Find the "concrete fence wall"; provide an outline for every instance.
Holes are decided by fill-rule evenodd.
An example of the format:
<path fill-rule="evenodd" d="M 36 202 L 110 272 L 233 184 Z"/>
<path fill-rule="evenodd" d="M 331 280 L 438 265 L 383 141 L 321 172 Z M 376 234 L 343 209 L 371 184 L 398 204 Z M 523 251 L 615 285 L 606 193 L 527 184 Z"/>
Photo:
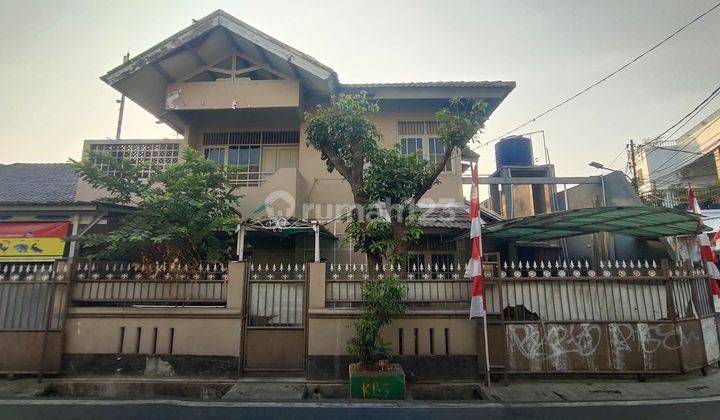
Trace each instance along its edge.
<path fill-rule="evenodd" d="M 224 306 L 193 306 L 69 307 L 64 330 L 64 368 L 77 373 L 112 372 L 139 374 L 200 374 L 234 376 L 242 374 L 244 362 L 250 364 L 259 356 L 288 358 L 288 352 L 298 352 L 304 362 L 305 376 L 315 380 L 341 380 L 347 376 L 347 366 L 353 359 L 347 352 L 347 342 L 354 333 L 354 325 L 362 309 L 353 306 L 337 307 L 328 293 L 327 283 L 343 280 L 328 279 L 325 263 L 311 263 L 293 276 L 256 273 L 245 263 L 232 262 L 227 268 L 227 299 Z M 513 278 L 488 280 L 490 315 L 488 319 L 489 353 L 493 370 L 515 373 L 627 373 L 682 372 L 716 363 L 720 357 L 717 322 L 713 315 L 697 303 L 709 296 L 697 291 L 703 277 L 698 273 L 693 284 L 690 310 L 674 311 L 686 301 L 664 297 L 673 289 L 657 283 L 670 277 L 659 274 L 643 286 L 619 286 L 617 277 L 611 280 L 607 295 L 617 295 L 626 304 L 631 294 L 634 302 L 645 302 L 657 310 L 632 311 L 625 318 L 596 320 L 578 319 L 579 315 L 607 317 L 607 304 L 598 302 L 597 288 L 558 294 L 565 302 L 570 297 L 573 308 L 585 298 L 596 311 L 576 311 L 567 316 L 550 317 L 554 300 L 539 299 L 545 288 L 549 292 L 564 282 L 590 280 L 543 278 L 532 284 L 526 279 Z M 409 380 L 476 379 L 484 370 L 481 321 L 468 319 L 468 303 L 458 300 L 456 305 L 435 306 L 430 295 L 427 302 L 413 301 L 410 310 L 383 329 L 382 336 L 394 358 L 405 367 Z M 249 323 L 251 311 L 267 303 L 290 305 L 292 295 L 259 301 L 259 293 L 254 293 L 253 307 L 245 301 L 254 280 L 258 285 L 271 280 L 270 275 L 280 283 L 305 280 L 307 292 L 302 297 L 304 316 L 302 323 L 293 321 L 293 328 L 304 332 L 305 349 L 296 339 L 284 349 L 275 339 L 263 339 L 270 328 L 288 328 L 271 320 L 259 327 Z M 523 306 L 540 318 L 514 319 L 507 306 Z M 591 282 L 602 283 L 603 279 L 594 277 Z M 514 290 L 513 282 L 521 282 Z"/>

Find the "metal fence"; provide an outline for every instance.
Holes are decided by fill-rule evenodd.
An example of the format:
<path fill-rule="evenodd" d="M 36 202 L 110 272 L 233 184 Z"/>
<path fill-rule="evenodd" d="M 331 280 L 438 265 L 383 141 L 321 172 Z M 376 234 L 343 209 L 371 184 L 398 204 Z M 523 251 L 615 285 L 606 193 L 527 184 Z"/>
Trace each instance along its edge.
<path fill-rule="evenodd" d="M 252 327 L 275 327 L 279 328 L 300 327 L 304 326 L 306 282 L 306 266 L 302 264 L 252 264 L 248 265 L 248 302 L 249 314 L 248 325 Z"/>
<path fill-rule="evenodd" d="M 452 264 L 411 264 L 389 264 L 375 267 L 376 276 L 388 275 L 402 279 L 405 290 L 405 304 L 414 307 L 438 307 L 443 308 L 464 307 L 469 304 L 472 283 L 464 277 L 465 266 Z M 356 307 L 362 305 L 362 283 L 372 277 L 365 264 L 327 264 L 328 275 L 325 285 L 326 307 Z"/>
<path fill-rule="evenodd" d="M 65 311 L 67 284 L 66 271 L 57 272 L 55 265 L 47 263 L 45 264 L 9 264 L 0 266 L 0 331 L 29 331 L 58 330 L 62 329 L 63 315 Z"/>
<path fill-rule="evenodd" d="M 707 278 L 702 270 L 678 266 L 663 269 L 654 261 L 623 261 L 603 262 L 592 268 L 588 262 L 532 262 L 526 261 L 497 264 L 484 264 L 485 293 L 488 312 L 509 320 L 526 321 L 642 321 L 668 320 L 671 316 L 668 302 L 672 302 L 679 320 L 712 314 L 714 310 Z M 465 277 L 465 266 L 450 265 L 426 267 L 379 266 L 376 271 L 377 275 L 390 275 L 401 279 L 405 289 L 405 303 L 411 307 L 468 308 L 472 282 Z M 356 307 L 362 305 L 362 283 L 371 277 L 366 266 L 358 264 L 329 264 L 326 285 L 326 307 Z"/>
<path fill-rule="evenodd" d="M 202 263 L 192 266 L 184 264 L 166 263 L 91 262 L 78 262 L 75 268 L 71 298 L 75 306 L 116 306 L 120 307 L 137 305 L 158 306 L 222 306 L 226 305 L 228 274 L 227 265 L 219 263 Z"/>

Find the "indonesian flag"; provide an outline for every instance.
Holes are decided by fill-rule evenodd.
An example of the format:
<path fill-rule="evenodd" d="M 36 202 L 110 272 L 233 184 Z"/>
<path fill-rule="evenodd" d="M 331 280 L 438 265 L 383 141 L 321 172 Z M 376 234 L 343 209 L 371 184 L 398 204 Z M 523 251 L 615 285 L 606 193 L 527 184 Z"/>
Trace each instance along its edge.
<path fill-rule="evenodd" d="M 720 312 L 720 286 L 717 284 L 720 279 L 720 272 L 715 264 L 719 261 L 717 255 L 713 252 L 710 241 L 706 233 L 702 232 L 697 235 L 697 240 L 700 250 L 701 259 L 706 269 L 709 279 L 715 310 L 716 312 Z M 691 186 L 689 186 L 688 195 L 688 201 L 693 212 L 697 214 L 701 214 L 701 209 Z"/>
<path fill-rule="evenodd" d="M 486 314 L 486 303 L 484 297 L 484 280 L 482 270 L 482 257 L 481 230 L 482 222 L 479 212 L 479 204 L 478 181 L 477 165 L 472 165 L 472 182 L 470 200 L 470 210 L 469 215 L 471 222 L 470 236 L 472 243 L 472 254 L 466 270 L 466 277 L 472 279 L 473 283 L 471 297 L 470 319 L 477 317 L 484 317 Z"/>

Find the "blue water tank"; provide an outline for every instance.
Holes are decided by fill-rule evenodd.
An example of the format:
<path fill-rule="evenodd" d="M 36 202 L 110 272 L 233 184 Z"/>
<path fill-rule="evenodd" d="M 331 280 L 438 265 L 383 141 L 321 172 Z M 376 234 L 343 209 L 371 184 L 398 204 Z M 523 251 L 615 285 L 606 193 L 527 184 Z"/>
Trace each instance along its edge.
<path fill-rule="evenodd" d="M 512 136 L 501 139 L 495 146 L 496 165 L 498 169 L 508 166 L 533 166 L 534 161 L 533 156 L 532 142 L 530 138 L 519 136 Z"/>

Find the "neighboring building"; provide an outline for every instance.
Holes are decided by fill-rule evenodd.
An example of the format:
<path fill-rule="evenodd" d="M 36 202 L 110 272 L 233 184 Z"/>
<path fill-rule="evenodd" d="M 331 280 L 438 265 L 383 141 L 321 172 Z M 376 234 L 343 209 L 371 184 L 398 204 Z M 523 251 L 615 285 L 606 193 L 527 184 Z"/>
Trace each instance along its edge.
<path fill-rule="evenodd" d="M 717 192 L 720 176 L 720 110 L 718 110 L 677 138 L 657 142 L 647 141 L 636 148 L 635 155 L 636 168 L 635 173 L 640 194 L 645 197 L 647 202 L 660 204 L 670 207 L 676 207 L 687 201 L 685 191 L 689 183 L 697 190 L 700 199 L 708 205 L 720 203 Z"/>
<path fill-rule="evenodd" d="M 114 220 L 132 210 L 125 206 L 104 203 L 77 201 L 78 178 L 71 164 L 17 163 L 6 165 L 0 165 L 0 178 L 2 182 L 0 189 L 0 263 L 33 262 L 37 263 L 52 262 L 67 257 L 73 257 L 75 252 L 74 242 L 67 240 L 70 236 L 79 234 L 83 225 L 88 231 L 96 232 L 113 225 Z"/>
<path fill-rule="evenodd" d="M 218 10 L 107 73 L 101 79 L 125 95 L 183 136 L 181 140 L 153 140 L 87 141 L 84 147 L 111 152 L 117 156 L 163 164 L 178 162 L 183 148 L 192 147 L 203 152 L 207 158 L 222 164 L 242 166 L 231 177 L 242 197 L 240 211 L 245 219 L 261 220 L 273 216 L 297 219 L 301 224 L 315 219 L 326 228 L 322 243 L 322 257 L 337 262 L 360 262 L 361 256 L 354 255 L 343 240 L 344 224 L 338 216 L 353 203 L 349 187 L 337 173 L 329 173 L 317 150 L 305 146 L 306 141 L 304 113 L 329 102 L 332 95 L 365 93 L 378 101 L 381 111 L 372 118 L 383 134 L 383 148 L 399 144 L 403 153 L 419 153 L 431 162 L 441 158 L 445 147 L 436 134 L 435 113 L 455 96 L 486 101 L 491 114 L 515 87 L 515 83 L 498 81 L 342 84 L 331 68 L 244 23 L 222 11 Z M 426 261 L 459 261 L 465 258 L 453 254 L 461 248 L 459 236 L 468 228 L 462 185 L 462 172 L 476 156 L 469 150 L 453 157 L 436 185 L 422 198 L 421 207 L 449 209 L 447 218 L 430 217 L 422 222 L 427 236 L 421 244 L 443 244 L 436 254 L 432 249 L 416 250 L 426 254 Z M 300 262 L 312 259 L 313 234 L 279 238 L 264 231 L 248 229 L 245 257 L 259 262 L 283 254 Z M 77 195 L 79 200 L 92 200 L 101 195 L 81 182 Z"/>

